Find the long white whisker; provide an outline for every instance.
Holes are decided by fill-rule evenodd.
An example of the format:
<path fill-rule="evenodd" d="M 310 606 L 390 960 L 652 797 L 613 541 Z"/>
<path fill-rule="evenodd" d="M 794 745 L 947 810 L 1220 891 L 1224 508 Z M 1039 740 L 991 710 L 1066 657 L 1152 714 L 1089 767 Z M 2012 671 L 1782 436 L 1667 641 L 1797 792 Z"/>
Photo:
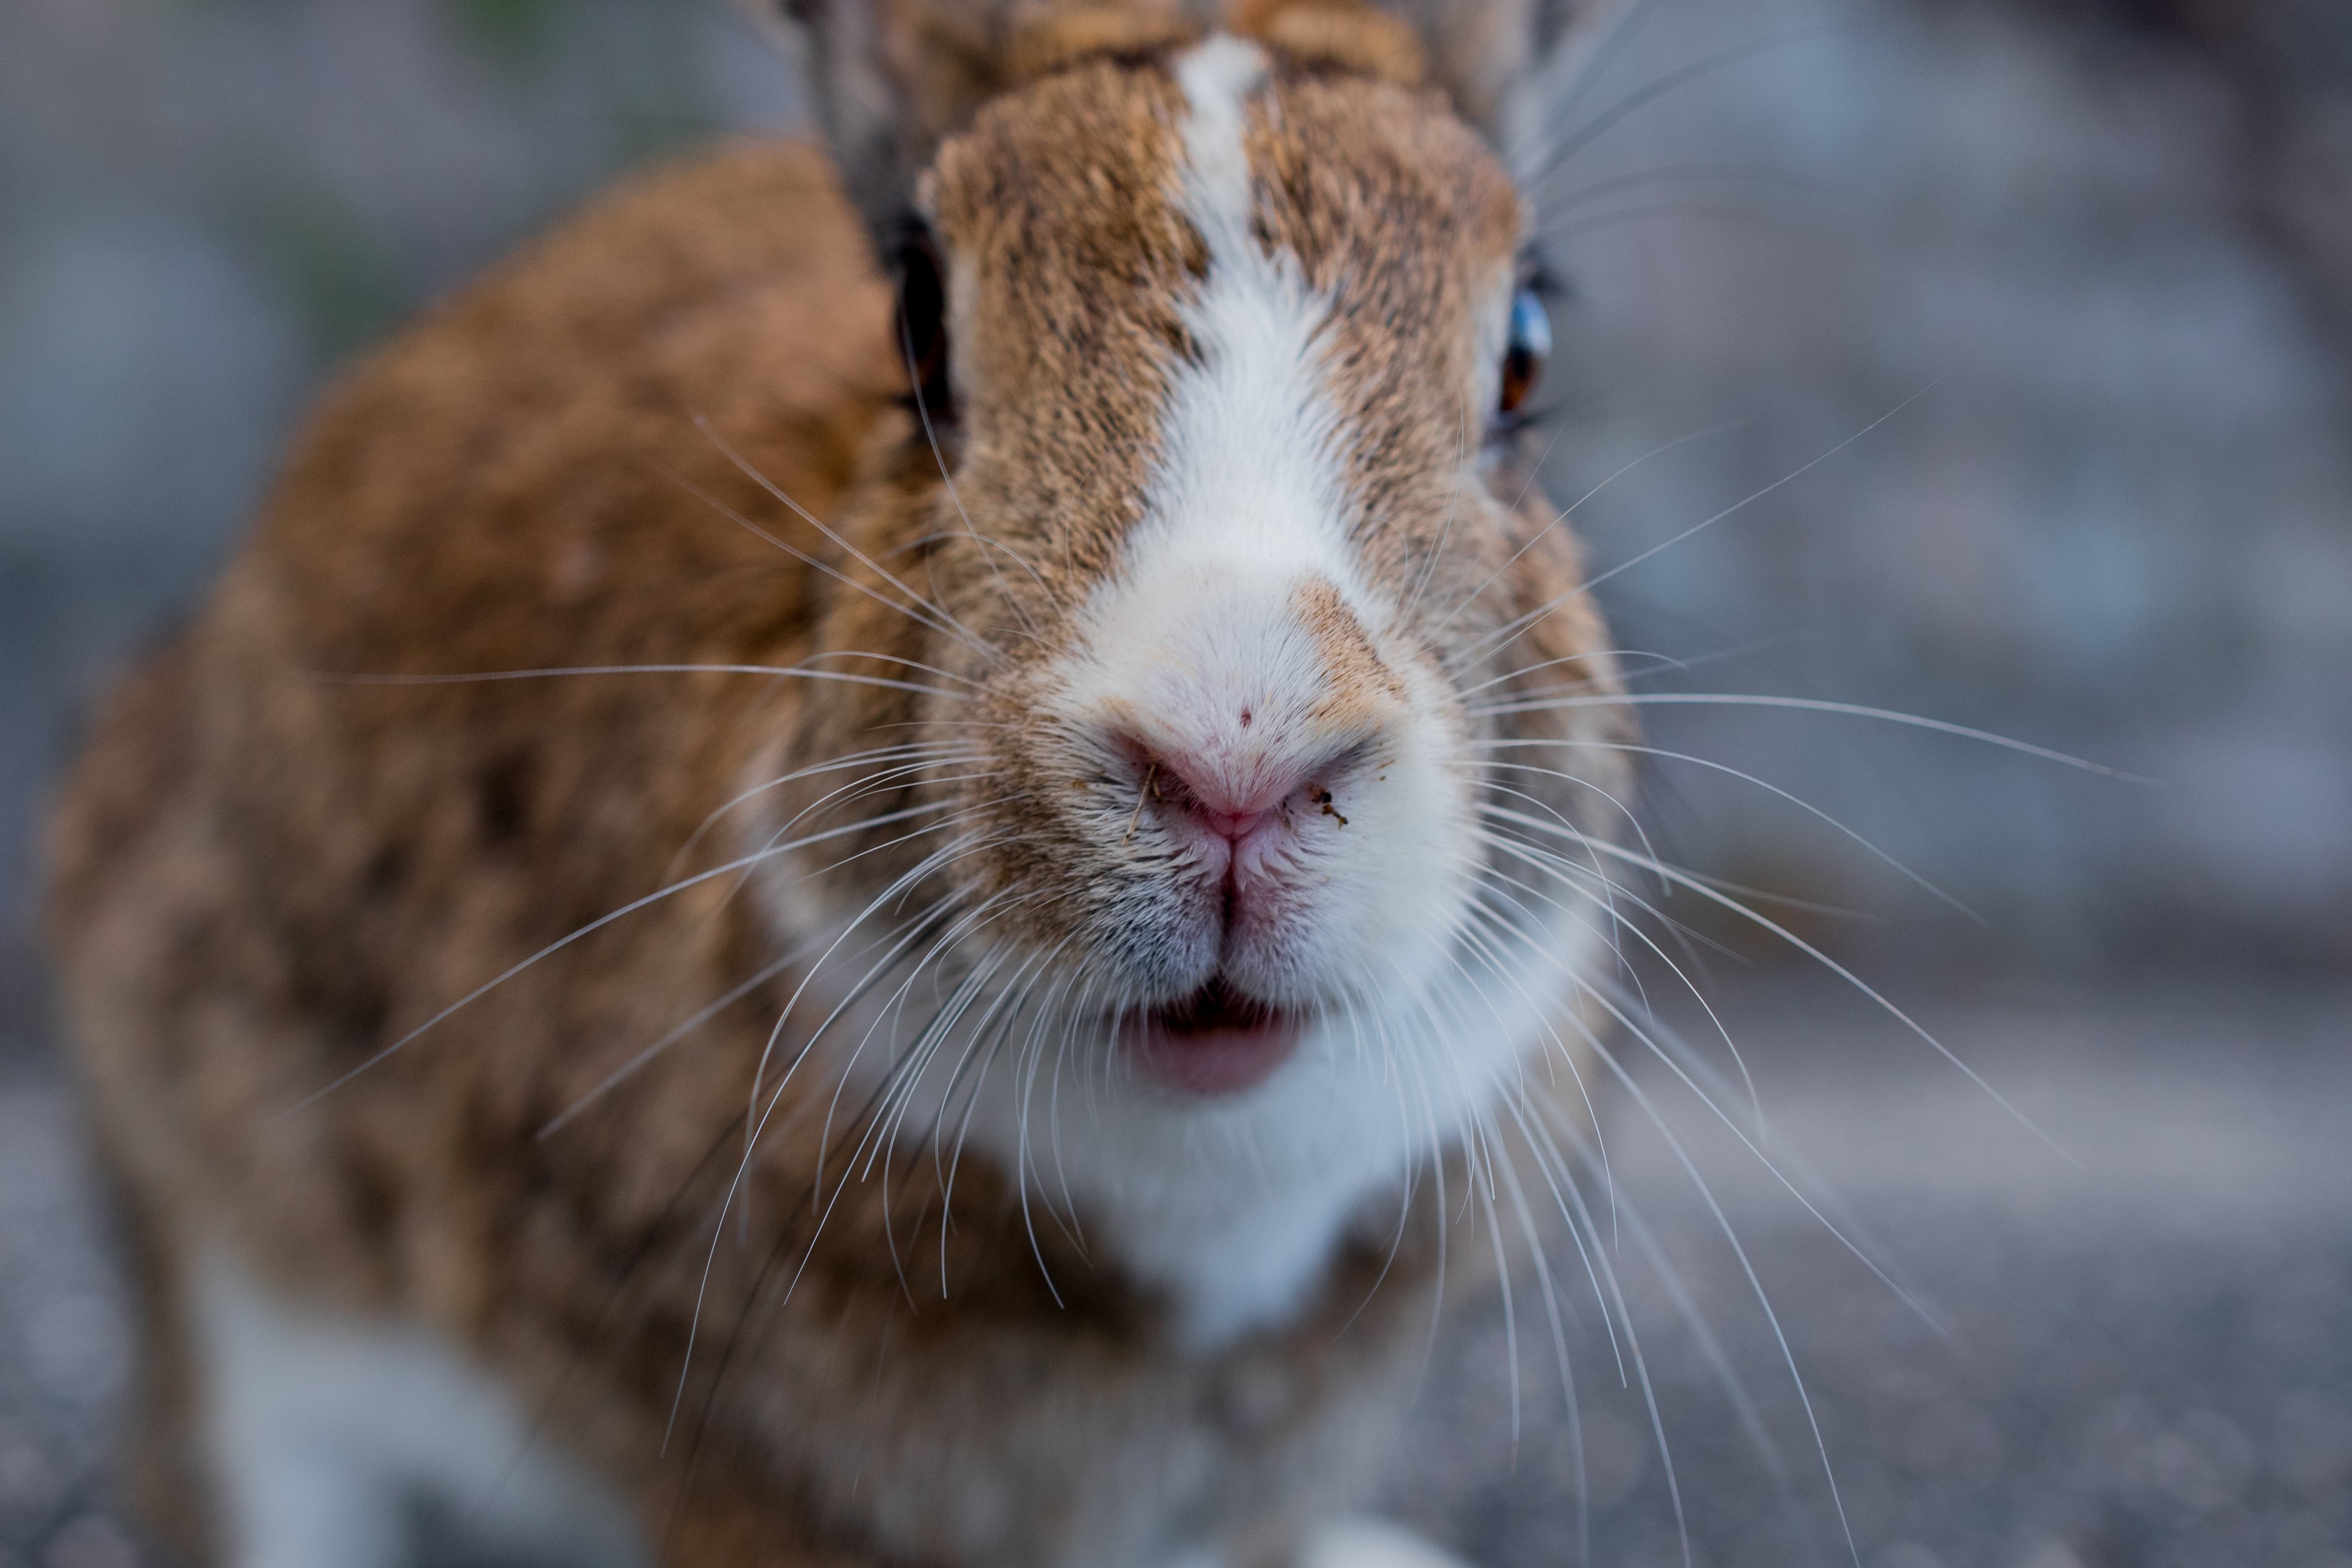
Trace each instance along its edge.
<path fill-rule="evenodd" d="M 1494 652 L 1522 635 L 1542 616 L 1672 547 L 1716 525 L 1786 486 L 1846 450 L 1899 415 L 1942 383 L 1938 375 L 1852 435 L 1771 482 L 1754 490 L 1738 501 L 1613 567 L 1583 580 L 1580 584 L 1539 610 L 1519 618 L 1527 623 L 1496 646 Z"/>
<path fill-rule="evenodd" d="M 1514 567 L 1538 542 L 1595 497 L 1620 479 L 1669 451 L 1751 422 L 1745 417 L 1723 422 L 1669 439 L 1626 462 L 1591 487 L 1565 508 L 1559 509 L 1543 529 L 1537 531 L 1476 588 L 1463 597 L 1436 629 L 1440 634 L 1452 626 L 1464 608 L 1475 602 Z"/>
<path fill-rule="evenodd" d="M 1639 926 L 1618 917 L 1617 927 L 1641 942 L 1662 962 L 1691 994 L 1714 1026 L 1738 1070 L 1760 1135 L 1766 1123 L 1758 1087 L 1747 1065 L 1744 1056 L 1699 987 Z M 1581 987 L 1590 988 L 1590 982 L 1569 969 L 1555 953 L 1543 955 L 1569 979 Z M 1577 918 L 1548 895 L 1513 879 L 1506 879 L 1513 885 Z M 1589 890 L 1577 888 L 1589 898 L 1592 896 Z M 1570 868 L 1581 872 L 1583 868 L 1570 865 Z M 1619 950 L 1621 961 L 1625 957 Z M 1570 881 L 1571 889 L 1578 885 Z M 1630 973 L 1631 964 L 1624 965 Z M 1609 911 L 1615 917 L 1612 907 Z"/>
<path fill-rule="evenodd" d="M 743 663 L 667 663 L 652 664 L 569 666 L 440 674 L 374 674 L 362 672 L 300 671 L 304 678 L 327 684 L 374 687 L 433 686 L 579 677 L 665 674 L 731 674 L 816 680 L 898 689 L 959 700 L 968 700 L 967 694 L 947 691 L 921 683 L 798 666 L 774 666 Z"/>
<path fill-rule="evenodd" d="M 1580 60 L 1572 61 L 1577 68 L 1550 111 L 1564 120 L 1594 87 L 1660 7 L 1660 0 L 1642 0 L 1622 7 L 1611 23 L 1604 36 L 1592 43 Z M 1518 184 L 1532 189 L 1544 172 L 1544 167 L 1530 168 L 1527 163 L 1530 151 L 1523 132 L 1510 139 L 1504 157 Z M 1548 76 L 1561 61 L 1562 49 L 1544 63 L 1540 75 Z M 1553 136 L 1564 133 L 1564 127 L 1555 126 L 1548 128 Z"/>
<path fill-rule="evenodd" d="M 1629 91 L 1579 127 L 1563 131 L 1540 153 L 1533 173 L 1521 181 L 1531 187 L 1578 152 L 1639 109 L 1683 85 L 1751 57 L 1852 27 L 1848 22 L 1824 22 L 1784 29 L 1722 50 L 1666 72 Z"/>
<path fill-rule="evenodd" d="M 746 789 L 707 814 L 672 858 L 666 875 L 677 876 L 708 833 L 730 812 L 754 799 L 803 779 L 877 763 L 915 761 L 936 766 L 950 766 L 982 759 L 984 752 L 930 742 L 880 748 L 849 754 L 793 771 Z"/>
<path fill-rule="evenodd" d="M 759 1105 L 761 1083 L 784 1024 L 827 961 L 860 925 L 893 899 L 898 898 L 944 864 L 947 859 L 969 847 L 966 840 L 953 841 L 892 881 L 850 922 L 812 965 L 790 997 L 755 1068 L 750 1105 Z M 757 1122 L 747 1126 L 747 1147 L 757 1140 Z M 841 1009 L 837 1006 L 833 1016 L 837 1016 Z"/>
<path fill-rule="evenodd" d="M 761 1132 L 782 1097 L 794 1070 L 814 1050 L 818 1036 L 812 1036 L 769 1098 L 766 1105 L 747 1136 L 747 1146 L 719 1205 L 719 1219 L 704 1260 L 686 1345 L 682 1353 L 679 1377 L 661 1448 L 666 1451 L 690 1371 L 703 1306 L 726 1217 L 751 1169 Z M 847 1173 L 814 1226 L 803 1259 L 784 1294 L 788 1300 L 802 1273 L 814 1257 L 826 1221 L 847 1184 Z M 824 1162 L 820 1152 L 819 1178 L 821 1183 Z M 850 1163 L 854 1168 L 856 1156 L 853 1152 Z"/>
<path fill-rule="evenodd" d="M 816 842 L 864 830 L 867 824 L 853 824 L 788 843 L 769 847 L 670 884 L 624 905 L 580 927 L 508 968 L 316 1090 L 275 1114 L 281 1117 L 300 1112 L 371 1069 L 445 1020 L 544 959 L 628 915 L 692 888 Z"/>
<path fill-rule="evenodd" d="M 789 955 L 764 966 L 688 1016 L 649 1045 L 637 1051 L 539 1128 L 536 1138 L 542 1140 L 551 1137 L 619 1086 L 719 1013 L 758 989 L 791 965 L 794 959 Z"/>
<path fill-rule="evenodd" d="M 1699 163 L 1664 167 L 1605 178 L 1562 195 L 1548 197 L 1537 204 L 1538 223 L 1603 197 L 1664 184 L 1696 182 L 1728 182 L 1759 184 L 1791 188 L 1827 197 L 1844 198 L 1851 194 L 1833 184 L 1789 171 L 1763 166 L 1729 163 Z"/>
<path fill-rule="evenodd" d="M 1617 673 L 1624 674 L 1622 661 L 1637 658 L 1656 661 L 1652 668 L 1640 673 L 1648 675 L 1665 670 L 1683 672 L 1692 668 L 1690 662 L 1650 650 L 1613 649 L 1581 651 L 1515 668 L 1459 689 L 1459 695 L 1466 700 L 1486 690 L 1517 680 L 1542 669 L 1570 665 L 1590 665 L 1605 658 L 1617 667 Z M 1601 678 L 1597 677 L 1527 690 L 1515 694 L 1511 700 L 1519 700 L 1551 695 L 1588 694 L 1601 689 Z"/>
<path fill-rule="evenodd" d="M 1588 697 L 1569 697 L 1520 704 L 1494 704 L 1472 710 L 1477 716 L 1489 717 L 1517 712 L 1564 710 L 1586 707 L 1702 706 L 1734 706 L 1785 709 L 1864 718 L 1956 736 L 2126 782 L 2152 786 L 2161 784 L 2159 780 L 2121 770 L 1987 731 L 1900 711 L 1832 700 L 1759 694 L 1723 693 L 1623 693 Z"/>
<path fill-rule="evenodd" d="M 1825 1441 L 1809 1392 L 1780 1320 L 1737 1232 L 1685 1145 L 1635 1078 L 1625 1069 L 1589 1029 L 1586 1039 L 1600 1059 L 1609 1066 L 1621 1086 L 1647 1114 L 1654 1127 L 1691 1181 L 1737 1259 L 1773 1334 L 1811 1431 L 1831 1496 L 1854 1563 L 1859 1568 L 1860 1557 Z M 1612 1014 L 1631 1028 L 1630 1021 L 1612 1008 Z M 1660 1059 L 1672 1061 L 1664 1052 L 1658 1052 Z"/>
<path fill-rule="evenodd" d="M 1797 795 L 1758 776 L 1705 757 L 1654 746 L 1564 738 L 1557 742 L 1537 742 L 1589 750 L 1622 752 L 1679 762 L 1717 772 L 1758 787 L 1801 809 L 1850 839 L 1883 863 L 1942 902 L 1982 926 L 1988 924 L 1981 916 L 1842 820 Z M 1644 851 L 1654 856 L 1656 851 L 1643 837 Z M 1489 763 L 1490 766 L 1524 767 L 1529 764 Z M 1496 750 L 1516 742 L 1494 742 Z"/>
<path fill-rule="evenodd" d="M 1591 849 L 1645 868 L 1771 933 L 1831 971 L 1916 1035 L 2053 1152 L 2079 1170 L 2081 1163 L 1916 1020 L 1841 963 L 1787 928 L 1669 864 L 1645 859 L 1618 847 L 1600 841 L 1588 841 Z M 1528 826 L 1550 832 L 1550 826 L 1517 814 L 1503 813 Z"/>
<path fill-rule="evenodd" d="M 742 526 L 788 553 L 872 599 L 930 628 L 952 636 L 992 663 L 1001 663 L 1003 656 L 971 632 L 946 609 L 912 588 L 802 505 L 742 457 L 717 431 L 706 416 L 696 416 L 695 426 L 735 468 L 838 547 L 906 596 L 919 611 L 891 600 L 826 563 L 798 549 L 680 476 L 671 475 L 673 480 Z"/>
<path fill-rule="evenodd" d="M 1016 613 L 1032 640 L 1042 640 L 1033 621 L 1004 583 L 1002 572 L 986 549 L 992 545 L 1013 557 L 1049 599 L 1058 599 L 1025 558 L 1004 542 L 980 535 L 962 502 L 947 464 L 928 407 L 919 395 L 914 401 L 922 428 L 944 487 L 970 538 L 982 548 L 982 557 L 995 580 L 1001 597 Z M 901 345 L 911 382 L 919 383 L 912 345 L 901 322 Z"/>

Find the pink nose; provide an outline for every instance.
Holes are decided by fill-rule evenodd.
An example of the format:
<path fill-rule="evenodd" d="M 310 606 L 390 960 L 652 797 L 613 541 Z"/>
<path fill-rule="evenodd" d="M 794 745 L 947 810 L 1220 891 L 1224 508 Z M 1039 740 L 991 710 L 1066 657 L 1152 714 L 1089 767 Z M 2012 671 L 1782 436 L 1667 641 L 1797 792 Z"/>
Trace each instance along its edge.
<path fill-rule="evenodd" d="M 1235 842 L 1247 838 L 1276 813 L 1269 811 L 1241 813 L 1218 811 L 1195 807 L 1191 811 L 1193 818 L 1212 830 Z"/>
<path fill-rule="evenodd" d="M 1132 742 L 1129 747 L 1143 763 L 1143 795 L 1162 815 L 1187 821 L 1237 846 L 1280 818 L 1284 803 L 1307 782 L 1299 765 L 1263 755 L 1237 756 L 1152 748 Z"/>

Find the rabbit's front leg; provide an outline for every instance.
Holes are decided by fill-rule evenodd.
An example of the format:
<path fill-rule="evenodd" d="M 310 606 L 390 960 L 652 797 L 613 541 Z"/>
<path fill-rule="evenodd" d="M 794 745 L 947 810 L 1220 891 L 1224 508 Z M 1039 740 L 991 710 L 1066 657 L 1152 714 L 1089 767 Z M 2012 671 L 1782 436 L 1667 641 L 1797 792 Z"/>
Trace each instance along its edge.
<path fill-rule="evenodd" d="M 1337 1521 L 1314 1532 L 1299 1556 L 1298 1568 L 1467 1568 L 1460 1560 L 1399 1526 L 1359 1515 Z"/>
<path fill-rule="evenodd" d="M 420 1524 L 433 1520 L 495 1550 L 576 1568 L 635 1568 L 650 1560 L 634 1519 L 577 1464 L 554 1450 L 505 1388 L 433 1332 L 415 1324 L 358 1318 L 280 1300 L 224 1252 L 201 1258 L 190 1283 L 191 1339 L 203 1405 L 197 1419 L 198 1463 L 213 1482 L 221 1568 L 409 1568 L 421 1559 Z"/>

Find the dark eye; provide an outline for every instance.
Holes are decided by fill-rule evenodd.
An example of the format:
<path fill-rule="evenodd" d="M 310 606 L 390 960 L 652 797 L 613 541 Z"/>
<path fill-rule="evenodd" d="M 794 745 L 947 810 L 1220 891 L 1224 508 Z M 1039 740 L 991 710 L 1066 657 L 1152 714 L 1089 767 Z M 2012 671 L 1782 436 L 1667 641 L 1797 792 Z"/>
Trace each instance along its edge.
<path fill-rule="evenodd" d="M 1507 344 L 1503 363 L 1498 409 L 1504 416 L 1517 412 L 1538 384 L 1553 344 L 1548 311 L 1537 290 L 1524 287 L 1517 291 L 1511 309 Z"/>
<path fill-rule="evenodd" d="M 919 220 L 909 220 L 894 250 L 898 289 L 897 328 L 915 400 L 934 423 L 950 423 L 955 416 L 950 381 L 945 287 L 937 250 L 929 228 Z"/>

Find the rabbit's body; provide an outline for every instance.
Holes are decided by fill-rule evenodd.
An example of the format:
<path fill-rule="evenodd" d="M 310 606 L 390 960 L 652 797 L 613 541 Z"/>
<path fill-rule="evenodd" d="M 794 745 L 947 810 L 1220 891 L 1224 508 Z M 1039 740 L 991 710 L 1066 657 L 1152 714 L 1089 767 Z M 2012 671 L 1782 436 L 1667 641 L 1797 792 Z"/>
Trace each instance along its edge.
<path fill-rule="evenodd" d="M 927 435 L 863 226 L 815 152 L 745 146 L 624 191 L 452 302 L 346 379 L 314 418 L 259 529 L 205 612 L 117 696 L 71 785 L 56 836 L 56 924 L 100 1137 L 133 1224 L 149 1342 L 147 1468 L 197 1551 L 256 1568 L 399 1561 L 389 1518 L 416 1494 L 583 1561 L 735 1563 L 1286 1563 L 1360 1486 L 1418 1363 L 1443 1277 L 1493 1265 L 1489 1243 L 1443 1245 L 1467 1194 L 1524 1205 L 1464 1151 L 1527 1143 L 1531 1077 L 1566 1098 L 1576 1022 L 1544 1021 L 1601 922 L 1528 914 L 1549 963 L 1487 995 L 1461 960 L 1518 962 L 1503 923 L 1445 957 L 1476 858 L 1475 745 L 1609 742 L 1613 709 L 1491 718 L 1453 688 L 1614 689 L 1571 549 L 1516 466 L 1413 402 L 1412 363 L 1490 399 L 1495 279 L 1507 300 L 1517 209 L 1458 125 L 1414 94 L 1238 41 L 1181 35 L 1160 61 L 1075 53 L 947 148 L 927 198 L 950 258 L 961 386 L 993 389 L 941 451 Z M 1523 780 L 1513 803 L 1604 840 L 1620 763 L 1606 752 L 1577 791 Z M 1286 780 L 1267 809 L 1183 793 L 1212 753 Z M 1059 257 L 1123 244 L 1133 296 L 1098 300 Z M 1240 679 L 1239 729 L 1198 755 L 1167 728 L 1227 700 Z M 1255 495 L 1296 495 L 1304 531 L 1230 533 Z M 1369 172 L 1294 160 L 1319 138 L 1380 145 Z M 1297 299 L 1316 312 L 1292 360 L 1253 363 Z M 1461 638 L 1509 640 L 1465 676 L 1416 649 Z M 1381 986 L 1411 989 L 1434 1046 L 1403 1045 Z M 1382 239 L 1399 214 L 1444 236 L 1441 253 Z M 1362 505 L 1396 522 L 1385 535 L 1305 515 Z M 1190 879 L 1221 853 L 1223 908 Z"/>

